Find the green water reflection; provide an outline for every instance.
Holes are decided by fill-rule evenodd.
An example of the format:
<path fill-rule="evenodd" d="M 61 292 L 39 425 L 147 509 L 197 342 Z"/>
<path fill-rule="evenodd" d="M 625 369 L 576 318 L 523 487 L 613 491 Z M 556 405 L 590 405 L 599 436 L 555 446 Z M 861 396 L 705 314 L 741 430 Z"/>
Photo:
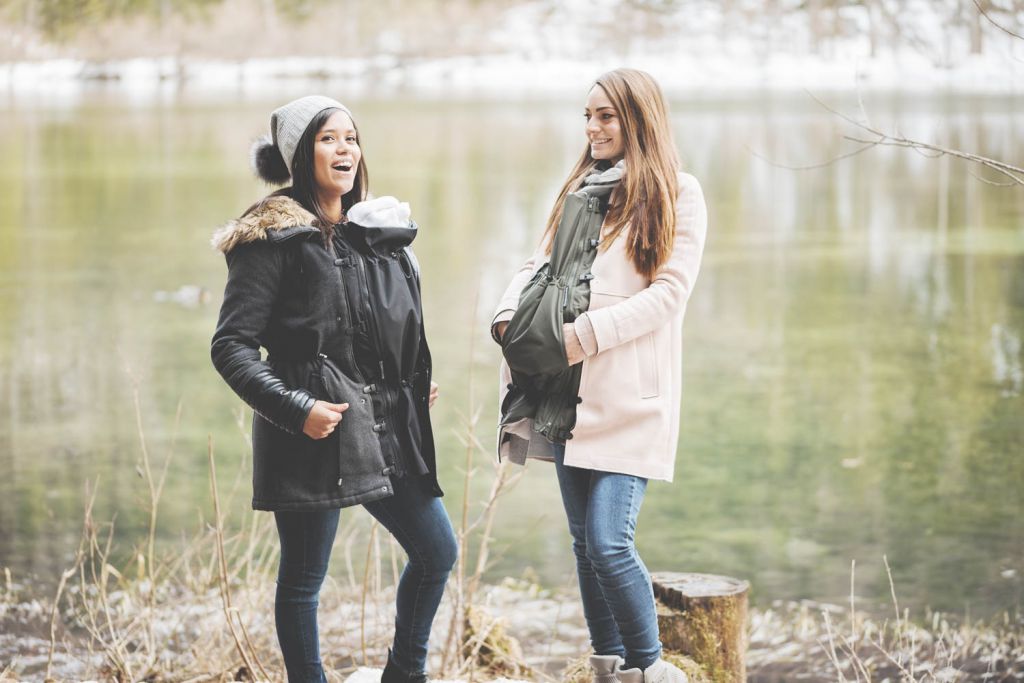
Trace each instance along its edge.
<path fill-rule="evenodd" d="M 1024 191 L 983 184 L 957 163 L 884 147 L 822 170 L 794 171 L 773 167 L 751 153 L 792 165 L 818 162 L 844 152 L 838 121 L 803 97 L 779 97 L 674 102 L 676 136 L 688 169 L 702 180 L 712 216 L 706 260 L 686 321 L 684 405 L 676 484 L 652 484 L 641 520 L 639 547 L 651 568 L 725 573 L 751 579 L 759 604 L 778 598 L 846 599 L 852 559 L 857 561 L 857 591 L 870 603 L 888 595 L 882 555 L 891 562 L 902 604 L 983 614 L 1020 606 L 1024 571 L 1024 369 Z M 137 386 L 147 444 L 157 461 L 176 443 L 161 515 L 161 541 L 172 544 L 210 515 L 205 445 L 212 434 L 219 463 L 229 473 L 246 453 L 236 420 L 241 404 L 213 372 L 207 354 L 226 269 L 206 243 L 212 229 L 244 208 L 263 191 L 246 168 L 247 147 L 283 94 L 245 101 L 179 96 L 163 104 L 98 93 L 60 104 L 6 98 L 0 107 L 0 560 L 20 575 L 50 580 L 76 550 L 86 480 L 100 479 L 96 518 L 116 517 L 121 538 L 138 538 L 146 522 L 132 390 Z M 491 443 L 496 405 L 496 349 L 483 332 L 491 309 L 513 269 L 532 247 L 563 175 L 581 147 L 578 101 L 450 102 L 368 98 L 348 102 L 358 117 L 374 191 L 410 201 L 423 231 L 416 244 L 423 270 L 428 327 L 444 397 L 435 410 L 447 505 L 459 513 L 464 450 L 455 434 L 474 394 L 480 440 Z M 866 103 L 880 122 L 951 145 L 1010 159 L 1024 159 L 1021 100 L 971 98 L 910 100 L 877 97 Z M 500 507 L 494 577 L 534 570 L 548 585 L 571 583 L 571 559 L 552 470 L 536 463 Z M 491 485 L 487 460 L 481 456 L 472 489 L 479 496 Z M 230 501 L 232 515 L 248 514 L 245 485 Z M 204 303 L 184 286 L 206 289 L 211 301 Z"/>

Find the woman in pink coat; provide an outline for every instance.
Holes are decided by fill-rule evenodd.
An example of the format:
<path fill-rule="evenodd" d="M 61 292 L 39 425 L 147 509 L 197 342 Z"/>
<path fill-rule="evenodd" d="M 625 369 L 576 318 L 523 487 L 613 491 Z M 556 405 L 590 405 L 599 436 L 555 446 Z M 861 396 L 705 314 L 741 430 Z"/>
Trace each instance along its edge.
<path fill-rule="evenodd" d="M 596 79 L 584 107 L 586 147 L 561 189 L 537 251 L 514 276 L 497 308 L 491 334 L 503 345 L 502 422 L 499 433 L 499 456 L 521 461 L 530 456 L 554 461 L 575 554 L 582 600 L 594 652 L 591 662 L 598 683 L 682 683 L 687 677 L 662 658 L 650 577 L 633 544 L 638 514 L 649 479 L 672 480 L 679 426 L 683 316 L 697 276 L 706 233 L 706 208 L 698 180 L 681 171 L 663 95 L 650 74 L 619 68 Z M 558 352 L 544 354 L 544 338 L 554 338 Z M 550 374 L 530 374 L 541 366 Z"/>

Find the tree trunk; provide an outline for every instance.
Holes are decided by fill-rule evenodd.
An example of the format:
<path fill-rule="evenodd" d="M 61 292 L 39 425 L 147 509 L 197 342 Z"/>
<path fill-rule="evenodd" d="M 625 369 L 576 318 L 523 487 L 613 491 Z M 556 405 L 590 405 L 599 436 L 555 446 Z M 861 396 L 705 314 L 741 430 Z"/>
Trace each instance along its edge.
<path fill-rule="evenodd" d="M 981 54 L 983 47 L 983 32 L 982 25 L 983 19 L 980 11 L 971 4 L 968 8 L 969 13 L 968 20 L 970 52 L 973 55 Z M 992 9 L 991 4 L 985 0 L 979 0 L 979 4 L 986 12 Z"/>
<path fill-rule="evenodd" d="M 874 59 L 877 55 L 879 46 L 879 22 L 878 11 L 875 4 L 878 0 L 865 0 L 865 6 L 868 18 L 869 30 L 870 58 Z"/>
<path fill-rule="evenodd" d="M 723 576 L 689 573 L 661 572 L 651 575 L 654 593 L 658 601 L 658 619 L 662 643 L 666 649 L 676 651 L 690 657 L 703 667 L 710 679 L 718 683 L 742 683 L 747 679 L 744 660 L 747 647 L 747 612 L 749 582 Z"/>

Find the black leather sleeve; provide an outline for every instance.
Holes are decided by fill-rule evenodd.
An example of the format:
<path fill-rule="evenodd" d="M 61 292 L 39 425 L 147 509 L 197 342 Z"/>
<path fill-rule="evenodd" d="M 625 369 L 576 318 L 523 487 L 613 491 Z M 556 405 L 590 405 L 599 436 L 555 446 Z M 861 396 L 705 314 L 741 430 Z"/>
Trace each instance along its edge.
<path fill-rule="evenodd" d="M 214 366 L 231 388 L 260 415 L 278 427 L 291 433 L 300 433 L 315 400 L 307 391 L 298 388 L 290 389 L 260 357 L 261 338 L 267 328 L 279 290 L 283 268 L 283 252 L 277 246 L 263 241 L 237 246 L 227 256 L 229 273 L 218 323 L 211 345 L 211 356 Z"/>

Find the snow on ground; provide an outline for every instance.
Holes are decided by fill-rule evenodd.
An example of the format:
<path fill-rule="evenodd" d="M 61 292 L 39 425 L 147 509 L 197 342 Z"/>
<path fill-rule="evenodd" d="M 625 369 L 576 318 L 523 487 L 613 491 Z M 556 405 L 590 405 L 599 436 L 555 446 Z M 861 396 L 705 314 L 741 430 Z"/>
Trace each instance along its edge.
<path fill-rule="evenodd" d="M 362 667 L 345 679 L 345 683 L 379 683 L 381 679 L 382 670 Z M 500 678 L 495 680 L 491 683 L 526 683 L 528 682 L 515 679 Z M 451 680 L 439 680 L 431 679 L 432 683 L 464 683 L 463 681 Z"/>

